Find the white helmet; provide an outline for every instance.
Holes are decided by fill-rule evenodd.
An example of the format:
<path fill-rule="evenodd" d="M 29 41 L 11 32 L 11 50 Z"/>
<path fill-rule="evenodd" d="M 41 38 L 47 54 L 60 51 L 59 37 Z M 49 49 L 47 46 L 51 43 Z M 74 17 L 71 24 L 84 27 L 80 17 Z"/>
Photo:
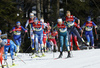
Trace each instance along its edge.
<path fill-rule="evenodd" d="M 44 19 L 40 19 L 41 22 L 44 22 Z"/>
<path fill-rule="evenodd" d="M 62 22 L 62 19 L 60 17 L 58 20 L 57 18 L 57 22 Z"/>
<path fill-rule="evenodd" d="M 30 13 L 30 18 L 33 18 L 34 16 L 34 14 L 32 13 Z"/>

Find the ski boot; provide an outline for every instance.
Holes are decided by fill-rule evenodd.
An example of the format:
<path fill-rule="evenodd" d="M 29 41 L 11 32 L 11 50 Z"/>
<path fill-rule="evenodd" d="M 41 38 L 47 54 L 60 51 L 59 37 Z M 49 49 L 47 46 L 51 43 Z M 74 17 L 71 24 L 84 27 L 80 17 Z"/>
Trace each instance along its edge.
<path fill-rule="evenodd" d="M 12 60 L 12 65 L 14 66 L 15 65 L 14 60 L 13 58 Z"/>
<path fill-rule="evenodd" d="M 15 52 L 15 56 L 17 56 L 17 52 Z"/>
<path fill-rule="evenodd" d="M 10 68 L 8 66 L 7 59 L 4 59 L 4 65 L 2 66 L 7 66 L 7 68 Z"/>
<path fill-rule="evenodd" d="M 77 50 L 80 50 L 79 46 L 78 48 L 77 46 Z"/>
<path fill-rule="evenodd" d="M 17 53 L 19 53 L 19 46 L 17 44 Z"/>
<path fill-rule="evenodd" d="M 68 53 L 67 58 L 71 58 L 71 55 L 69 50 Z"/>
<path fill-rule="evenodd" d="M 43 49 L 42 52 L 42 57 L 46 56 L 45 55 Z"/>
<path fill-rule="evenodd" d="M 93 49 L 95 49 L 93 45 L 92 48 Z"/>
<path fill-rule="evenodd" d="M 71 45 L 70 48 L 71 52 L 73 49 L 73 47 Z"/>
<path fill-rule="evenodd" d="M 33 49 L 32 52 L 31 58 L 35 58 L 34 51 Z"/>
<path fill-rule="evenodd" d="M 44 55 L 46 54 L 42 53 L 42 57 L 46 56 Z"/>
<path fill-rule="evenodd" d="M 58 58 L 62 58 L 62 52 L 60 52 L 60 54 Z"/>
<path fill-rule="evenodd" d="M 4 68 L 4 65 L 2 65 L 2 68 Z"/>
<path fill-rule="evenodd" d="M 7 61 L 8 60 L 4 59 L 4 67 L 6 65 Z"/>
<path fill-rule="evenodd" d="M 58 47 L 56 45 L 56 52 L 58 52 Z"/>
<path fill-rule="evenodd" d="M 38 51 L 36 51 L 35 57 L 40 57 Z"/>

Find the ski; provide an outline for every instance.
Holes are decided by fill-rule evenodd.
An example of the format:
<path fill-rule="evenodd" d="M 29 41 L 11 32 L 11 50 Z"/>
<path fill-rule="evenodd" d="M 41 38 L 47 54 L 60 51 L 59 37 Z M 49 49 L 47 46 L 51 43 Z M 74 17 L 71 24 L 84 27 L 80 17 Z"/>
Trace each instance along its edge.
<path fill-rule="evenodd" d="M 39 57 L 45 57 L 47 55 L 42 55 Z"/>
<path fill-rule="evenodd" d="M 15 65 L 10 65 L 10 67 L 18 66 L 18 64 L 13 64 Z"/>
<path fill-rule="evenodd" d="M 64 59 L 73 58 L 71 57 L 64 57 L 66 58 L 62 58 Z"/>
<path fill-rule="evenodd" d="M 5 68 L 5 67 L 8 68 L 16 66 L 18 66 L 18 64 L 13 64 L 15 65 L 3 65 L 4 67 Z M 0 66 L 0 68 L 2 68 L 2 66 Z"/>
<path fill-rule="evenodd" d="M 31 58 L 38 58 L 39 57 L 40 58 L 42 56 L 36 56 L 32 57 L 31 55 Z"/>
<path fill-rule="evenodd" d="M 57 57 L 59 58 L 54 58 L 54 60 L 61 59 L 63 58 L 61 58 Z"/>

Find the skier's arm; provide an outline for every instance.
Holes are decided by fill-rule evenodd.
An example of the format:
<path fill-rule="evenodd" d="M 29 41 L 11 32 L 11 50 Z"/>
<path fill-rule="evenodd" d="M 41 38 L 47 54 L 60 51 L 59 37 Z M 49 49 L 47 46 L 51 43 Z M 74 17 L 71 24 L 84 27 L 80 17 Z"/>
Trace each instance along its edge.
<path fill-rule="evenodd" d="M 26 30 L 23 26 L 21 26 L 22 30 L 25 30 L 23 31 L 27 32 L 27 28 Z"/>
<path fill-rule="evenodd" d="M 95 28 L 97 28 L 97 26 L 93 21 L 92 23 Z"/>
<path fill-rule="evenodd" d="M 15 31 L 15 27 L 14 26 L 10 32 L 11 33 Z"/>
<path fill-rule="evenodd" d="M 53 28 L 54 30 L 57 26 L 57 23 Z"/>
<path fill-rule="evenodd" d="M 78 21 L 78 24 L 80 24 L 80 19 L 76 18 L 78 17 L 73 16 L 74 19 Z"/>
<path fill-rule="evenodd" d="M 86 22 L 82 25 L 82 27 L 80 28 L 85 28 Z"/>
<path fill-rule="evenodd" d="M 81 29 L 82 27 L 81 38 L 86 24 L 86 22 L 82 25 Z"/>
<path fill-rule="evenodd" d="M 80 30 L 82 30 L 80 26 L 75 22 L 74 21 L 74 26 L 78 28 Z"/>
<path fill-rule="evenodd" d="M 35 31 L 35 29 L 32 24 L 31 27 L 32 29 L 30 30 Z"/>

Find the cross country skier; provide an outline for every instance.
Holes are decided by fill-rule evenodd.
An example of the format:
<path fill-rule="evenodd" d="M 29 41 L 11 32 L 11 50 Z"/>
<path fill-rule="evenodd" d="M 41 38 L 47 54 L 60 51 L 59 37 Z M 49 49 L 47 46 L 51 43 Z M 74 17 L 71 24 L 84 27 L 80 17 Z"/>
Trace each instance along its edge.
<path fill-rule="evenodd" d="M 14 52 L 13 54 L 15 48 L 15 53 L 17 53 L 17 52 L 16 48 L 17 49 L 16 45 L 12 40 L 8 39 L 3 39 L 4 43 L 5 43 L 4 50 L 4 62 L 7 62 L 7 56 L 9 48 L 10 48 L 10 52 L 12 60 L 12 65 L 15 65 L 14 60 L 15 60 L 14 56 Z"/>
<path fill-rule="evenodd" d="M 41 17 L 40 22 L 42 22 L 43 34 L 43 48 L 45 51 L 46 53 L 46 46 L 47 34 L 47 23 L 45 23 L 43 17 L 42 19 Z M 40 44 L 40 43 L 39 42 L 39 44 Z M 40 49 L 40 46 L 39 47 Z M 40 51 L 40 50 L 39 49 L 39 51 Z"/>
<path fill-rule="evenodd" d="M 69 35 L 69 42 L 70 40 L 70 34 L 73 33 L 86 45 L 87 45 L 84 40 L 80 35 L 75 26 L 74 27 L 75 23 L 75 20 L 78 20 L 78 25 L 80 22 L 81 21 L 74 16 L 70 14 L 72 13 L 69 11 L 67 11 L 66 15 L 66 19 L 65 22 L 66 20 L 66 25 L 68 29 Z M 80 27 L 79 29 L 82 31 L 83 31 Z"/>
<path fill-rule="evenodd" d="M 56 26 L 55 24 L 55 27 L 53 28 L 58 27 L 59 31 L 60 43 L 60 54 L 58 58 L 61 58 L 63 54 L 62 51 L 63 53 L 63 49 L 64 41 L 65 39 L 65 43 L 68 53 L 67 58 L 71 57 L 69 44 L 68 39 L 68 35 L 67 28 L 65 24 L 62 20 L 60 17 L 57 21 L 58 22 Z"/>
<path fill-rule="evenodd" d="M 4 66 L 2 64 L 3 57 L 2 57 L 4 50 L 4 45 L 5 45 L 4 41 L 0 38 L 0 61 L 2 68 L 4 68 Z"/>
<path fill-rule="evenodd" d="M 43 32 L 43 42 L 45 53 L 46 51 L 46 46 L 47 34 L 46 27 Z"/>
<path fill-rule="evenodd" d="M 23 25 L 22 27 L 20 21 L 17 21 L 16 24 L 16 26 L 12 28 L 12 31 L 11 29 L 10 33 L 13 32 L 13 38 L 17 46 L 17 51 L 18 53 L 21 45 L 21 30 L 24 30 L 26 33 L 27 31 L 28 30 L 24 29 Z"/>
<path fill-rule="evenodd" d="M 27 21 L 25 25 L 26 30 L 28 25 L 29 25 L 30 29 L 30 34 L 31 44 L 33 55 L 34 53 L 34 34 L 32 30 L 32 27 L 31 27 L 34 22 L 35 18 L 36 19 L 38 18 L 33 16 L 35 15 L 32 13 L 30 13 L 29 17 L 30 15 L 30 19 L 28 20 Z"/>
<path fill-rule="evenodd" d="M 54 49 L 54 45 L 56 47 L 56 51 L 58 51 L 58 48 L 55 37 L 57 37 L 57 41 L 58 39 L 58 31 L 57 33 L 56 29 L 52 29 L 50 34 L 49 35 L 49 41 L 52 46 L 52 52 Z"/>
<path fill-rule="evenodd" d="M 89 16 L 88 15 L 87 22 L 84 23 L 82 27 L 84 30 L 85 28 L 85 33 L 87 40 L 87 44 L 90 45 L 90 39 L 91 41 L 91 45 L 93 49 L 94 47 L 94 38 L 92 30 L 93 30 L 93 26 L 94 26 L 96 30 L 97 26 L 92 20 L 91 22 L 91 17 Z"/>
<path fill-rule="evenodd" d="M 40 43 L 42 54 L 42 56 L 44 56 L 43 45 L 43 31 L 42 24 L 43 26 L 42 22 L 38 21 L 38 19 L 35 19 L 33 25 L 31 27 L 35 35 L 35 39 L 36 49 L 36 56 L 39 56 L 38 53 L 39 48 L 38 50 L 39 47 L 39 43 Z"/>

